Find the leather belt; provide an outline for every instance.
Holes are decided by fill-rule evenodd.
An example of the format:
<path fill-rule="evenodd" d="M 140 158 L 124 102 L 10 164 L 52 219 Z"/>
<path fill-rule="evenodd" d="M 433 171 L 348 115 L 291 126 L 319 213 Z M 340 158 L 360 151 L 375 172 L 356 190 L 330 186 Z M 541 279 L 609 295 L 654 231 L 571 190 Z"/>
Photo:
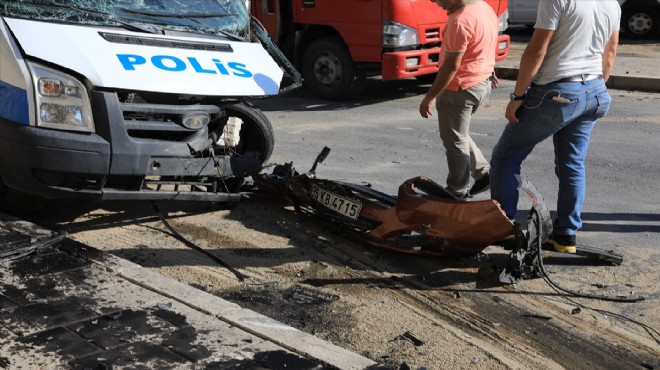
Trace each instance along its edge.
<path fill-rule="evenodd" d="M 603 76 L 600 74 L 580 74 L 582 75 L 577 75 L 563 78 L 555 81 L 552 83 L 574 82 L 584 82 L 596 79 L 603 79 Z"/>

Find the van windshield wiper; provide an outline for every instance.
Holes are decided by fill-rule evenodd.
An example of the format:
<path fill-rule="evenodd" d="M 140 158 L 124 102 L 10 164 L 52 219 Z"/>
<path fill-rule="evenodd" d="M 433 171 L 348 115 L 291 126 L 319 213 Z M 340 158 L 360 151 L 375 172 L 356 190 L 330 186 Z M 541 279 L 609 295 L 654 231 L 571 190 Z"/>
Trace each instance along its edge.
<path fill-rule="evenodd" d="M 214 18 L 225 17 L 238 16 L 238 13 L 168 13 L 154 12 L 144 11 L 128 8 L 123 8 L 122 6 L 121 10 L 125 12 L 130 13 L 142 15 L 155 17 L 172 18 L 178 18 L 182 19 L 187 18 Z"/>

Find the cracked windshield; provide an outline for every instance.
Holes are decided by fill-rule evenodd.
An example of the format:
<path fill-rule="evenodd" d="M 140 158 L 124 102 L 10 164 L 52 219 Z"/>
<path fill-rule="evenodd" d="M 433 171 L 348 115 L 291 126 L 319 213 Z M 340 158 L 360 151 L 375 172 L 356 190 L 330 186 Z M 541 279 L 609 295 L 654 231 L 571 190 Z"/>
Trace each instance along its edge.
<path fill-rule="evenodd" d="M 249 14 L 246 0 L 23 0 L 19 1 L 0 1 L 0 10 L 3 16 L 80 24 L 120 26 L 133 31 L 160 33 L 167 31 L 189 31 L 210 34 L 229 34 L 247 39 L 249 38 Z"/>

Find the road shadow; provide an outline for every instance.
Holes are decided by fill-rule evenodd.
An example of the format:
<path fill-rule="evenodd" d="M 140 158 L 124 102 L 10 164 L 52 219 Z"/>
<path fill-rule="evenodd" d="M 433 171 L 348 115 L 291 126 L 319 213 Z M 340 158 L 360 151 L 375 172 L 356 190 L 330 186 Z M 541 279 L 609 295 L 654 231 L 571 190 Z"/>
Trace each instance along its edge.
<path fill-rule="evenodd" d="M 133 245 L 113 250 L 113 253 L 146 267 L 154 268 L 167 266 L 202 265 L 213 266 L 226 259 L 235 268 L 272 268 L 283 264 L 316 261 L 323 264 L 352 265 L 357 269 L 373 269 L 391 273 L 418 276 L 437 288 L 461 284 L 477 283 L 481 288 L 500 286 L 496 277 L 507 262 L 509 251 L 498 247 L 491 248 L 487 254 L 461 258 L 431 258 L 367 246 L 350 236 L 338 225 L 323 219 L 300 215 L 293 210 L 289 201 L 264 193 L 255 192 L 248 198 L 234 204 L 176 201 L 131 201 L 91 202 L 43 199 L 29 196 L 14 196 L 2 204 L 0 211 L 25 219 L 52 230 L 74 234 L 83 232 L 141 225 L 145 230 L 178 239 L 193 248 L 178 250 L 152 247 L 147 240 L 144 245 Z M 206 214 L 213 217 L 221 217 L 238 222 L 250 230 L 286 239 L 289 244 L 286 248 L 261 248 L 258 243 L 251 244 L 232 239 L 231 235 L 223 236 L 223 230 L 213 230 L 207 225 L 185 223 L 181 224 L 177 221 L 189 216 Z M 615 223 L 629 221 L 660 221 L 660 215 L 585 213 L 585 230 L 594 231 L 637 232 L 642 231 L 660 232 L 660 226 Z M 549 265 L 595 265 L 599 262 L 583 258 L 556 256 L 548 260 Z M 195 250 L 194 243 L 211 236 L 215 239 L 204 250 Z M 356 264 L 347 255 L 359 256 L 362 262 Z M 610 224 L 595 223 L 602 220 L 614 222 Z M 181 235 L 177 230 L 185 227 L 186 231 Z M 217 211 L 225 211 L 222 216 L 216 215 Z M 210 259 L 200 258 L 205 252 Z M 519 215 L 526 215 L 527 211 L 520 210 Z M 171 255 L 166 258 L 157 258 L 167 254 Z M 523 225 L 524 216 L 518 221 Z M 317 257 L 310 258 L 310 252 Z"/>
<path fill-rule="evenodd" d="M 321 256 L 328 262 L 338 265 L 343 265 L 360 270 L 372 270 L 391 273 L 417 275 L 444 273 L 451 275 L 448 279 L 454 282 L 473 282 L 479 277 L 473 272 L 495 262 L 504 262 L 496 256 L 481 255 L 461 258 L 432 258 L 367 245 L 354 238 L 339 224 L 320 217 L 298 214 L 293 208 L 293 203 L 265 192 L 252 194 L 250 202 L 240 205 L 245 209 L 250 208 L 250 213 L 258 208 L 267 210 L 267 214 L 262 217 L 246 218 L 239 212 L 231 212 L 225 217 L 238 221 L 250 229 L 287 238 L 290 245 L 310 251 L 310 255 Z M 267 216 L 271 218 L 277 227 L 263 221 Z"/>
<path fill-rule="evenodd" d="M 26 195 L 14 195 L 3 201 L 0 211 L 31 222 L 50 230 L 72 234 L 100 230 L 119 229 L 129 226 L 143 227 L 145 238 L 128 237 L 125 248 L 111 248 L 110 253 L 148 268 L 175 266 L 221 266 L 226 263 L 231 269 L 270 268 L 302 262 L 320 266 L 346 266 L 358 270 L 427 277 L 437 287 L 473 283 L 484 279 L 494 269 L 496 264 L 505 265 L 506 253 L 475 257 L 438 259 L 412 255 L 366 246 L 351 238 L 337 225 L 317 218 L 301 216 L 291 209 L 291 202 L 267 194 L 257 193 L 235 204 L 214 204 L 202 202 L 172 201 L 128 201 L 94 202 L 43 199 Z M 288 240 L 288 246 L 280 248 L 261 245 L 246 238 L 234 239 L 231 233 L 227 234 L 202 223 L 191 224 L 183 218 L 206 214 L 236 221 L 249 230 Z M 153 234 L 179 240 L 190 248 L 163 248 L 156 245 L 161 238 Z M 226 211 L 220 216 L 216 211 Z M 203 244 L 204 249 L 196 245 Z"/>
<path fill-rule="evenodd" d="M 499 290 L 503 285 L 499 280 L 499 274 L 507 264 L 510 251 L 500 247 L 490 247 L 478 255 L 461 258 L 431 258 L 367 246 L 354 239 L 335 223 L 316 217 L 302 216 L 294 211 L 289 201 L 264 193 L 251 193 L 249 197 L 236 204 L 212 204 L 201 202 L 172 201 L 166 202 L 134 201 L 90 202 L 52 200 L 30 197 L 12 197 L 0 207 L 1 211 L 56 231 L 62 230 L 72 234 L 96 230 L 119 229 L 128 226 L 143 227 L 145 238 L 129 237 L 124 239 L 131 244 L 119 248 L 113 247 L 109 252 L 147 268 L 188 266 L 225 268 L 242 281 L 242 272 L 254 268 L 272 268 L 294 264 L 306 266 L 299 272 L 302 283 L 319 287 L 330 285 L 359 285 L 396 290 L 412 286 L 419 290 L 453 290 L 474 287 L 475 291 Z M 286 240 L 287 246 L 275 247 L 225 232 L 203 223 L 186 221 L 185 216 L 206 215 L 210 217 L 220 217 L 238 222 L 247 229 Z M 555 255 L 545 261 L 546 265 L 583 266 L 601 265 L 602 261 L 572 256 Z M 375 272 L 374 277 L 327 278 L 321 272 L 329 266 L 344 267 L 369 274 Z M 588 219 L 621 220 L 660 220 L 659 215 L 589 214 Z M 160 247 L 163 237 L 175 239 L 187 247 Z M 221 216 L 217 211 L 224 211 Z"/>
<path fill-rule="evenodd" d="M 642 213 L 624 213 L 620 212 L 608 213 L 586 212 L 582 214 L 582 231 L 597 232 L 632 233 L 660 233 L 660 214 Z M 555 211 L 551 211 L 551 216 L 554 220 L 557 215 Z M 519 215 L 523 213 L 520 209 Z"/>
<path fill-rule="evenodd" d="M 597 232 L 630 233 L 660 233 L 660 213 L 656 214 L 648 213 L 624 213 L 620 212 L 608 213 L 586 212 L 582 214 L 582 231 Z M 516 220 L 519 224 L 525 224 L 529 210 L 521 209 L 517 209 Z M 555 220 L 558 214 L 554 211 L 550 211 L 551 219 Z"/>
<path fill-rule="evenodd" d="M 0 211 L 31 222 L 54 231 L 72 233 L 115 228 L 130 225 L 140 225 L 160 220 L 151 201 L 115 201 L 99 202 L 61 199 L 53 200 L 13 193 L 0 204 Z M 175 204 L 172 208 L 177 211 L 168 217 L 176 218 L 199 214 L 207 213 L 236 206 L 233 204 L 225 204 L 178 201 L 162 201 L 155 204 Z"/>
<path fill-rule="evenodd" d="M 332 101 L 315 98 L 311 92 L 304 87 L 302 87 L 290 93 L 269 98 L 261 99 L 252 99 L 250 102 L 260 109 L 265 112 L 274 111 L 308 111 L 323 112 L 344 110 L 381 103 L 382 102 L 403 99 L 413 96 L 419 96 L 427 92 L 430 84 L 425 84 L 420 82 L 415 79 L 410 79 L 390 81 L 384 81 L 379 78 L 369 78 L 363 92 L 357 97 L 344 101 Z"/>

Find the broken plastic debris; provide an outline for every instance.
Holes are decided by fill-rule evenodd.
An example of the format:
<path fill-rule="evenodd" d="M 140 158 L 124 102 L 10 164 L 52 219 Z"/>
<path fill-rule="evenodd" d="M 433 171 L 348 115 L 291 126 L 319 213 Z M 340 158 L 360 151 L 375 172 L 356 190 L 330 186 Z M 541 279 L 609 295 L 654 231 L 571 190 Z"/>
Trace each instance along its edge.
<path fill-rule="evenodd" d="M 424 345 L 424 342 L 418 338 L 413 334 L 409 331 L 406 331 L 405 333 L 396 337 L 395 340 L 408 340 L 416 346 L 420 346 Z"/>
<path fill-rule="evenodd" d="M 161 303 L 159 303 L 158 305 L 157 303 L 157 308 L 163 310 L 170 311 L 174 310 L 172 308 L 172 304 L 170 303 L 165 304 Z"/>
<path fill-rule="evenodd" d="M 536 318 L 545 320 L 549 320 L 553 318 L 552 317 L 548 315 L 539 314 L 533 313 L 527 313 L 520 315 L 524 317 Z"/>
<path fill-rule="evenodd" d="M 485 253 L 481 252 L 478 253 L 478 254 L 474 256 L 474 259 L 477 261 L 481 262 L 488 261 L 489 259 L 489 255 Z"/>

